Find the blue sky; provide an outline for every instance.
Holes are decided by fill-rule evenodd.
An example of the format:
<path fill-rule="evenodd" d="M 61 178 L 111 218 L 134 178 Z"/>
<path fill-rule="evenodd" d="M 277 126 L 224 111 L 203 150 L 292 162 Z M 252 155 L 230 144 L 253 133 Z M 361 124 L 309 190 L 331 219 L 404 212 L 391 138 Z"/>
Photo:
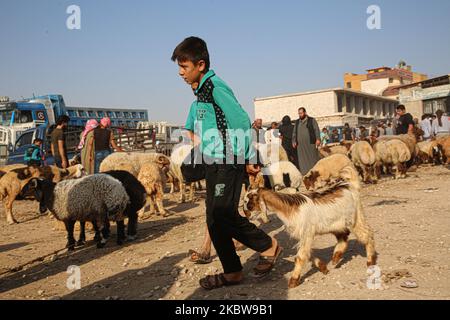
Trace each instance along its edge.
<path fill-rule="evenodd" d="M 0 94 L 15 98 L 28 97 L 33 94 L 62 93 L 69 106 L 139 107 L 148 108 L 151 120 L 165 120 L 183 124 L 194 95 L 178 76 L 176 65 L 169 60 L 174 47 L 187 36 L 195 35 L 204 38 L 208 43 L 213 70 L 231 86 L 244 108 L 253 116 L 253 98 L 272 95 L 331 87 L 343 86 L 343 73 L 348 72 L 363 73 L 367 68 L 385 65 L 393 66 L 401 59 L 412 65 L 414 70 L 434 76 L 450 73 L 450 18 L 450 1 L 381 0 L 249 1 L 189 0 L 182 1 L 106 0 L 0 0 L 0 37 L 2 44 L 0 51 Z M 381 9 L 381 30 L 369 30 L 366 26 L 367 6 L 377 4 Z M 81 7 L 81 30 L 68 30 L 66 9 L 71 3 Z"/>

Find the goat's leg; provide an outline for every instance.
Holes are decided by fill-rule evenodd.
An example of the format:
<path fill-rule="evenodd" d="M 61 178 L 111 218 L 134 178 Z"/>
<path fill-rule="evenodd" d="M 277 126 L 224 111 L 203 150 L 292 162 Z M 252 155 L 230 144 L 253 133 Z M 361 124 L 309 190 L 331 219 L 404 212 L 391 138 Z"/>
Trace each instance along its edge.
<path fill-rule="evenodd" d="M 197 181 L 197 186 L 196 187 L 199 191 L 203 190 L 203 185 L 202 187 L 201 181 Z"/>
<path fill-rule="evenodd" d="M 84 246 L 86 241 L 85 228 L 86 222 L 84 221 L 79 221 L 80 227 L 79 239 L 76 244 L 77 247 Z"/>
<path fill-rule="evenodd" d="M 329 270 L 327 268 L 327 264 L 321 260 L 321 259 L 317 257 L 313 257 L 311 260 L 313 265 L 317 268 L 318 268 L 321 273 L 325 274 L 325 275 L 329 273 Z"/>
<path fill-rule="evenodd" d="M 7 196 L 4 204 L 7 222 L 10 225 L 17 223 L 13 215 L 13 211 L 12 208 L 15 197 L 9 196 Z"/>
<path fill-rule="evenodd" d="M 131 215 L 131 212 L 128 218 L 127 233 L 127 239 L 128 241 L 132 241 L 136 239 L 137 232 L 137 228 L 138 218 L 137 213 L 133 212 Z"/>
<path fill-rule="evenodd" d="M 361 202 L 358 206 L 358 211 L 356 215 L 355 225 L 352 231 L 360 242 L 365 245 L 367 258 L 367 266 L 376 265 L 377 256 L 375 248 L 375 243 L 374 239 L 373 232 L 366 222 L 362 214 L 362 206 Z"/>
<path fill-rule="evenodd" d="M 102 233 L 103 238 L 108 239 L 110 236 L 110 223 L 108 218 L 106 217 L 104 221 L 103 227 L 101 231 Z"/>
<path fill-rule="evenodd" d="M 156 187 L 156 194 L 154 195 L 156 204 L 161 215 L 165 216 L 169 215 L 168 214 L 163 205 L 164 191 L 163 193 L 162 186 L 158 184 Z"/>
<path fill-rule="evenodd" d="M 314 236 L 303 235 L 304 239 L 301 244 L 299 250 L 295 259 L 295 266 L 288 284 L 288 288 L 293 288 L 297 287 L 300 283 L 301 270 L 304 264 L 309 260 L 311 253 L 311 249 Z"/>
<path fill-rule="evenodd" d="M 348 237 L 350 233 L 348 230 L 340 233 L 335 233 L 338 242 L 335 247 L 332 259 L 332 263 L 335 267 L 342 259 L 343 255 L 347 249 L 348 247 Z"/>
<path fill-rule="evenodd" d="M 184 182 L 180 182 L 180 203 L 184 203 L 185 201 L 186 185 Z"/>
<path fill-rule="evenodd" d="M 65 225 L 67 233 L 67 241 L 66 248 L 70 251 L 74 250 L 76 242 L 74 236 L 74 229 L 75 221 L 71 220 L 63 222 L 65 223 Z"/>
<path fill-rule="evenodd" d="M 196 185 L 195 187 L 195 182 L 190 184 L 190 193 L 189 198 L 191 203 L 194 203 L 195 201 L 195 191 Z"/>
<path fill-rule="evenodd" d="M 126 238 L 125 233 L 125 225 L 123 220 L 116 222 L 117 226 L 117 243 L 118 245 L 122 245 L 124 242 Z"/>
<path fill-rule="evenodd" d="M 92 221 L 92 222 L 94 226 L 94 230 L 96 231 L 96 235 L 95 238 L 97 242 L 97 248 L 102 248 L 106 245 L 107 241 L 108 240 L 103 237 L 103 230 L 105 227 L 104 223 L 107 218 L 99 218 L 97 219 Z"/>

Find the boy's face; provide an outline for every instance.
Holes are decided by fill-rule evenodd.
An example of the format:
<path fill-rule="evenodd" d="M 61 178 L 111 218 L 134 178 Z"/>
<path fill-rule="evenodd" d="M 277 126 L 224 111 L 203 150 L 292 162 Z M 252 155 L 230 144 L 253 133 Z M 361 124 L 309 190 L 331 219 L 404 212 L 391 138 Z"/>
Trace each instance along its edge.
<path fill-rule="evenodd" d="M 178 61 L 179 69 L 179 75 L 183 78 L 186 83 L 192 86 L 192 85 L 196 83 L 200 83 L 201 78 L 205 71 L 205 62 L 202 60 L 197 63 L 193 63 L 192 61 L 187 60 L 185 61 Z"/>
<path fill-rule="evenodd" d="M 42 145 L 42 142 L 41 141 L 37 141 L 36 140 L 35 145 L 40 146 Z"/>

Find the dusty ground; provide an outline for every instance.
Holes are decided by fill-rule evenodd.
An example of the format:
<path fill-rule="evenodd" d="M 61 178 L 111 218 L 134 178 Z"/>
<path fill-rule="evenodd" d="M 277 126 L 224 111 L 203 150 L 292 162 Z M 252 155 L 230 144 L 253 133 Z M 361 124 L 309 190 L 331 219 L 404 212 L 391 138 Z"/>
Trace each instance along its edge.
<path fill-rule="evenodd" d="M 65 232 L 54 229 L 54 221 L 49 216 L 37 216 L 37 203 L 30 201 L 17 201 L 14 206 L 15 216 L 22 223 L 12 226 L 6 225 L 2 207 L 0 223 L 0 299 L 450 299 L 450 169 L 442 167 L 422 167 L 416 172 L 410 173 L 406 180 L 396 181 L 385 178 L 377 185 L 365 187 L 363 191 L 363 201 L 367 218 L 375 233 L 377 250 L 379 254 L 378 264 L 384 275 L 381 290 L 369 290 L 365 284 L 368 278 L 363 247 L 351 238 L 349 247 L 339 268 L 333 269 L 326 277 L 309 265 L 304 267 L 301 286 L 288 291 L 287 280 L 293 267 L 295 242 L 289 239 L 280 221 L 275 216 L 271 216 L 272 222 L 262 228 L 275 236 L 285 249 L 274 271 L 262 281 L 247 277 L 243 285 L 206 292 L 198 286 L 198 279 L 221 268 L 217 256 L 210 265 L 194 265 L 188 261 L 187 251 L 200 245 L 203 234 L 204 214 L 204 194 L 199 194 L 202 199 L 195 204 L 178 204 L 173 196 L 167 195 L 166 206 L 175 212 L 168 218 L 154 217 L 141 223 L 139 227 L 139 239 L 135 242 L 119 247 L 112 238 L 105 249 L 96 250 L 91 241 L 87 247 L 72 253 L 55 252 L 65 247 Z M 315 254 L 329 262 L 336 239 L 331 236 L 320 236 L 314 242 Z M 66 286 L 67 269 L 71 265 L 78 265 L 81 271 L 81 290 L 70 291 Z M 257 254 L 248 249 L 240 253 L 246 272 L 250 272 L 256 261 Z M 403 288 L 407 281 L 417 288 Z M 87 239 L 94 238 L 91 232 Z"/>

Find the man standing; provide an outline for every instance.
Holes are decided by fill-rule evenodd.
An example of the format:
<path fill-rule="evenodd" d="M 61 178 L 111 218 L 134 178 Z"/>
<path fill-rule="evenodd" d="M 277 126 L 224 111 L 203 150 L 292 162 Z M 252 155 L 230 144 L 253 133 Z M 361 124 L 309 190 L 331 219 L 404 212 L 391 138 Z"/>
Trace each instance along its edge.
<path fill-rule="evenodd" d="M 58 118 L 56 123 L 56 127 L 51 134 L 51 151 L 54 158 L 54 162 L 57 167 L 66 169 L 68 166 L 67 154 L 65 138 L 64 129 L 67 128 L 70 119 L 67 115 L 63 115 Z"/>
<path fill-rule="evenodd" d="M 319 153 L 317 148 L 320 146 L 320 131 L 317 122 L 314 118 L 308 116 L 305 108 L 298 108 L 299 119 L 296 122 L 293 133 L 293 146 L 297 151 L 300 171 L 304 176 L 319 160 Z"/>
<path fill-rule="evenodd" d="M 411 133 L 413 132 L 413 129 L 415 125 L 412 115 L 410 113 L 406 113 L 406 109 L 404 105 L 399 105 L 396 110 L 398 115 L 397 125 L 396 130 L 396 135 Z"/>
<path fill-rule="evenodd" d="M 424 114 L 423 116 L 422 114 L 422 119 L 420 123 L 420 127 L 423 131 L 424 132 L 423 137 L 424 141 L 425 139 L 426 141 L 431 139 L 432 133 L 431 116 L 428 114 Z"/>
<path fill-rule="evenodd" d="M 343 133 L 343 139 L 346 141 L 355 141 L 355 136 L 354 129 L 350 127 L 348 123 L 346 123 L 344 124 Z"/>
<path fill-rule="evenodd" d="M 262 126 L 262 119 L 256 119 L 252 127 L 253 128 L 252 135 L 253 133 L 252 141 L 258 144 L 260 143 L 264 144 L 266 143 L 265 138 L 265 130 Z"/>

